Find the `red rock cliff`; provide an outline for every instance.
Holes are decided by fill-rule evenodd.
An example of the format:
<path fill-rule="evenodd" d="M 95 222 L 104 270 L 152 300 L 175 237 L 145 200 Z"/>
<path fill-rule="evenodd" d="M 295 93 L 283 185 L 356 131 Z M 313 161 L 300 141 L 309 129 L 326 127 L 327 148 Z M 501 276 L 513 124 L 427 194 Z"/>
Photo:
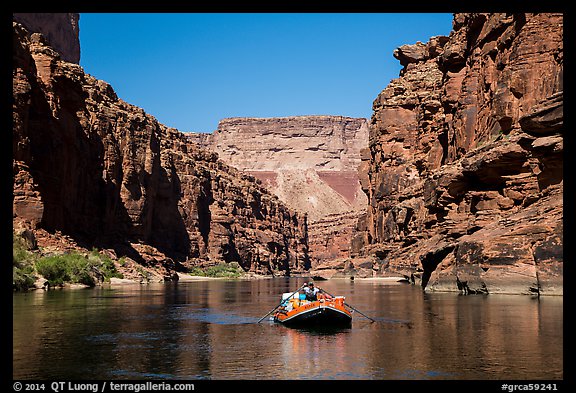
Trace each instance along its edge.
<path fill-rule="evenodd" d="M 67 62 L 37 33 L 30 35 L 20 24 L 13 22 L 13 201 L 14 223 L 41 232 L 65 235 L 84 247 L 113 248 L 118 255 L 126 255 L 145 265 L 162 265 L 168 272 L 218 260 L 239 262 L 245 270 L 268 274 L 287 274 L 309 268 L 307 249 L 307 230 L 305 217 L 288 208 L 250 177 L 219 161 L 216 154 L 201 149 L 177 130 L 165 127 L 144 111 L 117 98 L 111 86 L 84 73 L 80 66 Z"/>
<path fill-rule="evenodd" d="M 290 207 L 308 215 L 310 252 L 313 268 L 317 264 L 349 257 L 350 241 L 354 227 L 359 215 L 365 212 L 367 200 L 360 186 L 358 175 L 358 167 L 360 163 L 360 150 L 367 146 L 368 128 L 366 119 L 340 116 L 294 116 L 271 118 L 231 118 L 221 120 L 217 130 L 212 134 L 188 134 L 190 139 L 215 151 L 224 162 L 261 180 L 264 185 Z"/>
<path fill-rule="evenodd" d="M 217 129 L 204 143 L 217 153 L 222 160 L 238 169 L 251 173 L 258 178 L 291 207 L 307 213 L 312 222 L 329 214 L 346 213 L 355 209 L 365 209 L 366 198 L 360 187 L 357 170 L 360 160 L 360 150 L 366 146 L 368 135 L 368 129 L 366 119 L 337 116 L 295 116 L 275 118 L 233 118 L 221 120 Z"/>
<path fill-rule="evenodd" d="M 563 230 L 563 18 L 561 14 L 455 14 L 450 37 L 432 37 L 428 43 L 401 46 L 393 54 L 404 66 L 398 79 L 392 81 L 374 101 L 370 129 L 369 150 L 365 150 L 360 179 L 369 199 L 368 217 L 359 223 L 360 234 L 354 238 L 354 253 L 374 256 L 373 269 L 379 274 L 401 274 L 430 289 L 492 293 L 496 292 L 554 294 L 562 293 Z"/>

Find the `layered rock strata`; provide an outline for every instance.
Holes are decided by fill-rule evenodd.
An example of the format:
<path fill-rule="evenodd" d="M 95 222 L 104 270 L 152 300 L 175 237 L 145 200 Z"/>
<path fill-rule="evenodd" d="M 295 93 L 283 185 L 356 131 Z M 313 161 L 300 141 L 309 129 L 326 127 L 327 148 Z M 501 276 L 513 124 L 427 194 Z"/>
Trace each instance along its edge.
<path fill-rule="evenodd" d="M 166 127 L 141 109 L 119 99 L 110 85 L 85 74 L 80 66 L 63 60 L 59 53 L 49 46 L 41 34 L 29 34 L 20 24 L 13 22 L 13 226 L 35 231 L 41 247 L 60 235 L 74 240 L 67 245 L 109 249 L 117 256 L 128 256 L 141 265 L 162 267 L 168 276 L 196 265 L 236 261 L 248 272 L 283 275 L 309 269 L 306 217 L 287 207 L 253 178 L 225 164 L 213 153 L 200 148 L 179 131 Z"/>
<path fill-rule="evenodd" d="M 220 121 L 218 128 L 213 134 L 189 134 L 190 139 L 215 151 L 224 162 L 259 179 L 264 186 L 292 208 L 307 214 L 309 221 L 310 254 L 313 266 L 323 261 L 348 258 L 352 231 L 359 214 L 365 211 L 367 200 L 360 186 L 357 169 L 360 163 L 360 150 L 367 145 L 368 127 L 366 119 L 337 116 L 297 116 L 274 118 L 231 118 Z"/>
<path fill-rule="evenodd" d="M 403 45 L 393 53 L 404 67 L 399 78 L 392 81 L 375 99 L 370 126 L 369 149 L 364 152 L 360 178 L 369 199 L 368 215 L 357 224 L 360 231 L 353 240 L 353 254 L 374 257 L 373 269 L 380 275 L 403 275 L 429 289 L 461 291 L 468 293 L 517 293 L 562 294 L 563 255 L 563 18 L 561 14 L 455 14 L 450 37 L 433 37 L 427 44 Z"/>

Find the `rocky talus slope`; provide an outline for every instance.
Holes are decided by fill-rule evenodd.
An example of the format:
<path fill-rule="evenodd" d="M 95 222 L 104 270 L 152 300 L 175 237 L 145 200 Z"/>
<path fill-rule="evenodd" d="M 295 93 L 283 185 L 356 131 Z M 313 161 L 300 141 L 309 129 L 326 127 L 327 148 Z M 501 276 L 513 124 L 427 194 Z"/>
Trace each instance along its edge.
<path fill-rule="evenodd" d="M 358 217 L 366 211 L 367 199 L 359 183 L 358 170 L 361 160 L 360 151 L 368 145 L 368 125 L 366 119 L 337 116 L 295 116 L 272 118 L 231 118 L 221 120 L 217 130 L 211 134 L 189 134 L 190 139 L 215 151 L 224 162 L 259 179 L 265 187 L 276 195 L 291 208 L 307 214 L 308 222 L 310 255 L 312 267 L 322 263 L 349 258 L 351 236 Z"/>
<path fill-rule="evenodd" d="M 13 22 L 13 221 L 15 230 L 33 232 L 39 247 L 54 251 L 72 248 L 105 248 L 111 256 L 128 256 L 134 268 L 153 268 L 170 280 L 176 271 L 200 265 L 236 261 L 247 271 L 264 274 L 286 275 L 309 269 L 306 218 L 288 207 L 251 177 L 223 163 L 214 153 L 200 148 L 179 131 L 166 127 L 141 109 L 119 99 L 110 85 L 85 73 L 79 65 L 65 61 L 60 54 L 47 44 L 40 33 L 31 34 L 19 23 Z"/>
<path fill-rule="evenodd" d="M 392 81 L 374 101 L 370 127 L 369 148 L 364 153 L 360 178 L 369 199 L 368 214 L 360 222 L 353 243 L 354 256 L 373 258 L 372 271 L 377 275 L 402 275 L 430 290 L 464 291 L 470 293 L 515 293 L 562 294 L 563 269 L 563 14 L 520 14 L 455 14 L 451 35 L 433 37 L 428 42 L 402 46 L 393 53 L 403 66 L 400 77 Z"/>

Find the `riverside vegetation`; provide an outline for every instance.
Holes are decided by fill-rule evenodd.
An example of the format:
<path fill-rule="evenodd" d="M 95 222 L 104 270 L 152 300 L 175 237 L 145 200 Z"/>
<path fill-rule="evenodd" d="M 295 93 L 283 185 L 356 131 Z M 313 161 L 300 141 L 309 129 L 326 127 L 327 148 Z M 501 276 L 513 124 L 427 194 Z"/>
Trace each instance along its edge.
<path fill-rule="evenodd" d="M 39 287 L 62 287 L 66 284 L 81 284 L 89 287 L 93 287 L 99 284 L 109 282 L 111 278 L 124 278 L 123 274 L 117 270 L 116 263 L 123 267 L 126 261 L 123 256 L 116 261 L 95 248 L 86 252 L 74 251 L 55 254 L 48 254 L 44 255 L 41 249 L 32 249 L 24 238 L 17 234 L 13 234 L 13 291 L 23 291 Z M 216 278 L 239 278 L 245 275 L 244 269 L 236 262 L 220 263 L 216 265 L 207 267 L 194 267 L 188 270 L 187 275 Z"/>
<path fill-rule="evenodd" d="M 36 286 L 36 282 L 43 276 L 44 280 L 42 287 L 51 287 L 62 286 L 66 283 L 75 283 L 93 287 L 102 282 L 109 282 L 112 277 L 123 278 L 123 274 L 117 271 L 114 261 L 94 248 L 91 252 L 83 253 L 75 251 L 60 254 L 42 255 L 42 251 L 30 250 L 25 239 L 13 233 L 13 290 L 27 290 Z M 123 264 L 123 258 L 119 258 L 118 263 Z"/>
<path fill-rule="evenodd" d="M 204 268 L 198 267 L 194 267 L 188 271 L 188 275 L 197 276 L 219 278 L 238 278 L 246 274 L 245 273 L 241 266 L 236 262 L 225 263 L 223 262 L 216 265 Z"/>

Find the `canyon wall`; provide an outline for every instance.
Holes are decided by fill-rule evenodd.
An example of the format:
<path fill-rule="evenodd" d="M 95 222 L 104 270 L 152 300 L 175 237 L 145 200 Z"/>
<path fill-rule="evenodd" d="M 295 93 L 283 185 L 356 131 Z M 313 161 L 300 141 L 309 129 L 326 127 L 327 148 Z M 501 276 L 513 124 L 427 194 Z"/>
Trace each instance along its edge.
<path fill-rule="evenodd" d="M 376 275 L 402 275 L 428 289 L 485 293 L 516 293 L 561 294 L 563 270 L 563 15 L 550 13 L 520 14 L 455 14 L 450 37 L 436 36 L 427 42 L 401 46 L 393 53 L 403 66 L 400 77 L 392 81 L 375 99 L 370 124 L 369 147 L 363 154 L 360 179 L 369 200 L 368 214 L 358 222 L 358 231 L 353 240 L 353 256 L 373 258 L 373 270 Z"/>
<path fill-rule="evenodd" d="M 111 86 L 86 74 L 78 64 L 80 51 L 60 43 L 78 40 L 78 14 L 50 14 L 55 20 L 24 20 L 36 14 L 14 14 L 14 18 L 47 35 L 31 34 L 19 23 L 13 23 L 13 223 L 16 230 L 32 232 L 38 245 L 46 250 L 78 247 L 107 249 L 111 255 L 130 257 L 139 267 L 157 267 L 169 280 L 177 270 L 224 261 L 237 261 L 245 270 L 265 274 L 296 274 L 320 268 L 353 275 L 403 276 L 428 290 L 461 291 L 469 293 L 509 293 L 562 294 L 563 271 L 563 14 L 473 14 L 455 14 L 450 37 L 434 36 L 427 42 L 401 46 L 393 53 L 404 69 L 375 99 L 371 121 L 338 116 L 304 116 L 266 119 L 234 118 L 222 120 L 215 134 L 184 134 L 163 125 L 141 109 L 119 100 Z"/>
<path fill-rule="evenodd" d="M 80 17 L 79 13 L 13 13 L 13 19 L 21 24 L 30 32 L 41 33 L 45 38 L 47 43 L 59 53 L 64 61 L 80 64 L 80 56 L 79 21 Z"/>
<path fill-rule="evenodd" d="M 358 179 L 357 170 L 360 163 L 360 150 L 365 147 L 368 139 L 368 128 L 366 119 L 352 118 L 337 116 L 299 116 L 280 118 L 233 118 L 220 121 L 218 128 L 211 136 L 210 146 L 222 160 L 234 167 L 252 174 L 260 180 L 291 207 L 306 212 L 310 220 L 314 221 L 329 214 L 347 212 L 353 209 L 363 209 L 366 205 L 366 195 L 362 192 Z"/>
<path fill-rule="evenodd" d="M 265 274 L 286 275 L 309 269 L 306 217 L 289 208 L 251 177 L 223 163 L 214 153 L 200 148 L 179 131 L 166 127 L 141 109 L 119 99 L 110 85 L 85 73 L 79 65 L 66 61 L 37 33 L 30 34 L 21 24 L 13 22 L 13 221 L 15 229 L 33 231 L 41 248 L 60 243 L 87 248 L 98 247 L 118 256 L 127 256 L 141 265 L 161 268 L 169 279 L 177 271 L 200 265 L 236 261 L 247 271 Z"/>
<path fill-rule="evenodd" d="M 231 118 L 220 121 L 218 128 L 213 134 L 189 134 L 190 139 L 215 151 L 224 162 L 259 179 L 265 187 L 276 195 L 291 208 L 307 214 L 308 220 L 310 254 L 313 267 L 322 261 L 348 258 L 352 232 L 359 216 L 366 211 L 367 199 L 360 186 L 358 175 L 358 167 L 361 161 L 359 151 L 367 146 L 368 136 L 367 119 L 338 116 L 295 116 L 272 118 Z"/>

